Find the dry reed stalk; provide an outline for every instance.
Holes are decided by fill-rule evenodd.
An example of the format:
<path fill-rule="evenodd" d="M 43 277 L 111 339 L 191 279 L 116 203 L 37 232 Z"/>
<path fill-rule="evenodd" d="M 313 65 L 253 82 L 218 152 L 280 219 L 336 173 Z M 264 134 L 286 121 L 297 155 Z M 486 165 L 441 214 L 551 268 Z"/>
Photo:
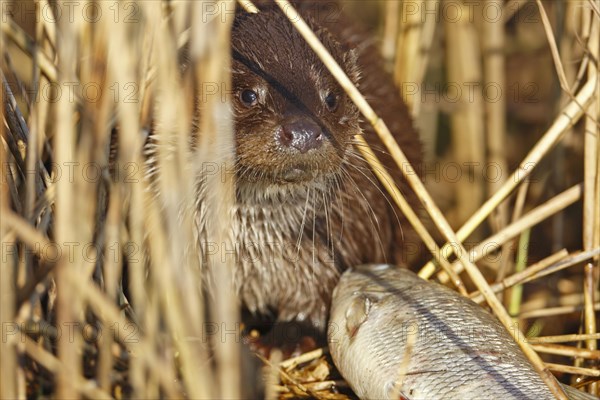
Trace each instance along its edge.
<path fill-rule="evenodd" d="M 562 92 L 564 100 L 572 99 L 573 97 L 565 71 L 566 69 L 561 61 L 559 52 L 554 33 L 545 9 L 539 1 L 536 6 L 542 22 L 542 26 L 544 30 L 546 41 L 549 45 L 550 51 L 559 80 L 560 87 L 567 89 Z M 554 154 L 550 155 L 554 162 L 554 166 L 552 174 L 556 181 L 561 182 L 565 180 L 565 174 L 567 162 L 565 155 L 566 150 L 563 142 L 557 144 Z M 553 245 L 561 247 L 564 240 L 564 230 L 565 218 L 564 214 L 558 214 L 553 217 Z M 555 9 L 555 14 L 561 12 Z M 562 107 L 565 104 L 557 104 Z"/>
<path fill-rule="evenodd" d="M 414 83 L 418 86 L 418 97 L 421 92 L 421 85 L 424 81 L 431 57 L 431 52 L 435 35 L 436 25 L 436 20 L 432 13 L 426 13 L 424 17 L 422 33 L 420 37 L 419 48 L 419 57 L 415 61 L 419 64 L 415 71 L 413 84 Z M 440 0 L 425 0 L 424 7 L 429 10 L 438 8 L 440 5 Z M 412 111 L 412 115 L 415 116 L 419 114 L 422 105 L 420 101 L 413 103 Z"/>
<path fill-rule="evenodd" d="M 324 352 L 320 347 L 319 349 L 304 353 L 296 357 L 290 358 L 281 362 L 279 366 L 287 370 L 293 369 L 297 366 L 304 363 L 317 359 L 323 356 Z"/>
<path fill-rule="evenodd" d="M 573 95 L 566 75 L 564 66 L 563 66 L 556 41 L 549 19 L 541 0 L 536 0 L 540 14 L 542 22 L 547 38 L 556 70 L 559 82 L 562 89 L 569 98 L 573 99 Z"/>
<path fill-rule="evenodd" d="M 396 5 L 395 9 L 391 9 L 391 4 L 387 6 L 386 12 L 395 12 L 395 19 L 402 17 L 402 23 L 396 22 L 398 26 L 396 29 L 397 35 L 395 42 L 394 79 L 399 88 L 405 82 L 416 83 L 415 79 L 415 68 L 418 63 L 417 59 L 419 56 L 419 44 L 423 25 L 422 14 L 418 12 L 408 12 L 407 7 L 414 7 L 420 10 L 425 3 L 425 0 L 408 3 L 401 3 Z M 403 99 L 411 111 L 413 106 L 413 99 L 408 96 L 404 95 Z M 387 38 L 388 47 L 392 48 L 392 38 Z M 392 59 L 394 55 L 384 54 Z"/>
<path fill-rule="evenodd" d="M 38 175 L 38 169 L 39 155 L 41 148 L 40 132 L 43 121 L 38 111 L 38 107 L 33 107 L 30 111 L 29 120 L 27 125 L 29 126 L 28 143 L 26 150 L 26 169 L 31 172 L 26 176 L 25 191 L 25 217 L 32 223 L 34 223 L 34 207 L 37 195 L 36 182 Z M 39 84 L 40 75 L 34 50 L 33 65 L 34 63 L 34 75 L 32 79 L 34 87 Z M 38 46 L 38 43 L 44 43 L 40 40 L 41 34 L 41 24 L 37 24 L 36 29 L 36 39 L 34 43 L 34 49 Z M 35 94 L 34 104 L 40 101 L 41 96 L 38 90 Z M 23 286 L 25 277 L 17 280 L 19 286 Z M 27 265 L 27 269 L 31 268 L 29 257 L 26 258 Z"/>
<path fill-rule="evenodd" d="M 420 2 L 403 2 L 402 27 L 397 33 L 400 37 L 413 30 L 408 28 L 409 18 L 403 14 L 420 14 L 420 20 L 419 35 L 410 35 L 414 40 L 418 40 L 418 46 L 410 46 L 410 48 L 419 49 L 417 54 L 397 53 L 394 69 L 394 77 L 402 97 L 408 105 L 410 112 L 419 131 L 419 135 L 425 145 L 425 160 L 432 160 L 435 147 L 438 140 L 437 133 L 440 116 L 440 106 L 434 102 L 427 101 L 426 87 L 425 78 L 430 65 L 435 66 L 435 62 L 431 62 L 440 53 L 434 52 L 436 32 L 442 31 L 438 28 L 437 13 L 433 12 L 424 12 L 421 10 L 437 10 L 440 6 L 439 0 L 427 0 Z M 406 62 L 407 58 L 414 57 L 410 67 L 413 76 L 402 77 L 403 73 L 397 68 L 401 68 L 401 62 Z M 398 47 L 398 51 L 405 51 L 409 46 Z M 403 81 L 400 79 L 408 79 Z"/>
<path fill-rule="evenodd" d="M 207 225 L 209 229 L 208 238 L 209 242 L 216 243 L 220 250 L 209 259 L 210 278 L 215 288 L 232 288 L 235 260 L 230 257 L 224 257 L 227 250 L 235 247 L 230 235 L 232 223 L 235 197 L 234 188 L 234 152 L 235 148 L 231 106 L 223 100 L 232 84 L 231 78 L 230 31 L 234 16 L 230 13 L 225 13 L 226 20 L 216 18 L 204 25 L 196 24 L 192 25 L 191 56 L 199 61 L 195 73 L 199 85 L 197 97 L 205 96 L 205 84 L 220 82 L 218 96 L 209 96 L 203 107 L 212 111 L 201 116 L 201 136 L 198 155 L 201 165 L 212 164 L 218 166 L 218 174 L 213 174 L 207 177 L 206 182 L 211 191 L 206 200 L 208 209 L 213 211 L 208 216 Z M 213 344 L 217 363 L 217 376 L 219 380 L 219 390 L 216 396 L 224 398 L 239 398 L 241 385 L 239 340 L 227 340 L 226 336 L 224 340 L 215 340 Z M 240 313 L 239 300 L 233 290 L 214 290 L 214 299 L 210 302 L 212 319 L 225 331 L 239 330 Z M 193 8 L 195 20 L 203 16 L 201 8 L 197 6 Z M 235 7 L 235 0 L 220 3 L 227 9 Z M 210 30 L 216 33 L 216 40 L 209 37 Z"/>
<path fill-rule="evenodd" d="M 464 94 L 472 84 L 479 84 L 483 81 L 481 65 L 479 61 L 481 57 L 478 41 L 478 34 L 471 22 L 474 18 L 475 9 L 460 2 L 456 3 L 457 19 L 444 18 L 444 27 L 447 39 L 446 46 L 446 60 L 449 95 L 450 99 L 457 99 L 457 110 L 450 116 L 452 151 L 452 159 L 461 165 L 485 165 L 486 161 L 485 156 L 486 152 L 483 133 L 485 132 L 484 117 L 484 108 L 482 92 L 478 90 L 469 91 L 468 95 Z M 457 219 L 461 224 L 472 214 L 483 201 L 485 192 L 485 183 L 481 174 L 477 174 L 467 179 L 461 179 L 453 185 L 454 197 L 458 206 L 454 211 L 457 215 Z"/>
<path fill-rule="evenodd" d="M 482 20 L 483 74 L 485 87 L 494 88 L 496 95 L 487 93 L 489 98 L 485 103 L 485 140 L 487 144 L 487 155 L 486 164 L 493 165 L 502 173 L 497 179 L 487 179 L 486 193 L 495 193 L 505 181 L 508 168 L 505 145 L 507 140 L 506 131 L 506 96 L 500 94 L 507 92 L 505 72 L 505 56 L 503 51 L 505 47 L 504 22 L 501 18 L 492 18 L 488 16 Z M 491 225 L 494 231 L 500 230 L 508 224 L 509 211 L 508 202 L 506 201 L 499 205 L 496 211 L 491 217 Z M 501 256 L 497 263 L 498 267 L 498 279 L 500 280 L 506 275 L 512 253 L 510 246 L 504 245 L 501 250 Z M 502 1 L 494 0 L 488 0 L 485 5 L 487 10 L 502 10 Z"/>
<path fill-rule="evenodd" d="M 277 400 L 277 391 L 276 389 L 280 381 L 279 378 L 279 370 L 275 367 L 279 365 L 281 368 L 282 353 L 279 349 L 274 349 L 271 353 L 269 360 L 270 366 L 266 374 L 265 381 L 265 400 Z"/>
<path fill-rule="evenodd" d="M 570 291 L 565 293 L 558 293 L 552 298 L 541 296 L 533 296 L 523 302 L 521 310 L 525 312 L 535 311 L 539 309 L 544 309 L 550 306 L 581 306 L 583 303 L 583 294 L 574 291 Z M 573 282 L 566 278 L 562 278 L 559 283 L 572 285 Z M 600 293 L 600 292 L 596 291 L 596 295 Z M 557 267 L 561 266 L 560 263 Z"/>
<path fill-rule="evenodd" d="M 560 48 L 559 53 L 567 82 L 569 82 L 571 87 L 575 84 L 577 73 L 576 66 L 572 61 L 576 56 L 576 50 L 573 45 L 577 38 L 577 30 L 580 29 L 578 25 L 582 15 L 582 7 L 579 6 L 577 2 L 567 2 L 564 20 L 565 25 L 563 34 L 559 41 Z M 561 97 L 560 107 L 565 105 L 569 99 L 569 96 L 563 93 Z"/>
<path fill-rule="evenodd" d="M 395 55 L 394 78 L 399 87 L 403 84 L 408 82 L 413 83 L 419 83 L 416 79 L 421 70 L 419 61 L 420 55 L 419 43 L 420 43 L 424 23 L 421 12 L 409 12 L 408 8 L 413 7 L 419 10 L 424 6 L 425 0 L 415 2 L 398 4 L 395 9 L 389 9 L 391 5 L 387 6 L 386 12 L 394 13 L 396 18 L 402 17 L 401 21 L 398 25 L 395 49 Z M 414 97 L 404 95 L 403 98 L 411 111 L 419 101 L 413 103 Z M 389 38 L 387 42 L 392 42 L 392 38 Z M 390 33 L 395 35 L 395 31 Z M 392 59 L 392 55 L 387 55 Z"/>
<path fill-rule="evenodd" d="M 600 212 L 599 208 L 600 200 L 600 127 L 598 123 L 600 115 L 600 81 L 596 87 L 596 97 L 595 104 L 590 109 L 586 116 L 585 125 L 584 152 L 584 160 L 583 164 L 584 176 L 583 221 L 583 250 L 589 250 L 600 244 Z M 600 257 L 596 256 L 595 261 L 588 262 L 584 266 L 583 292 L 584 304 L 584 333 L 591 335 L 597 333 L 597 317 L 594 307 L 595 300 L 594 293 L 600 280 Z M 588 67 L 588 79 L 598 79 L 598 62 L 600 58 L 600 16 L 592 18 L 588 43 L 589 57 L 593 60 Z M 589 351 L 595 352 L 598 348 L 598 341 L 586 339 L 586 346 Z M 589 392 L 596 395 L 600 393 L 600 386 L 597 382 L 589 385 Z M 600 1 L 590 1 L 589 4 L 594 4 L 600 9 Z M 596 365 L 593 369 L 599 369 Z"/>
<path fill-rule="evenodd" d="M 0 316 L 3 325 L 13 320 L 16 310 L 15 301 L 16 297 L 15 288 L 12 283 L 16 280 L 14 275 L 15 267 L 14 258 L 7 255 L 5 251 L 10 248 L 16 248 L 15 237 L 10 234 L 4 218 L 0 218 L 0 236 L 2 243 L 4 256 L 0 262 L 0 267 L 2 271 L 2 279 L 0 279 Z M 17 398 L 17 349 L 14 340 L 7 339 L 0 342 L 0 350 L 2 354 L 0 358 L 0 398 Z M 10 210 L 11 204 L 9 196 L 9 181 L 3 178 L 10 175 L 7 153 L 4 143 L 0 143 L 0 171 L 2 179 L 0 181 L 0 214 L 4 215 Z M 3 85 L 0 95 L 0 102 L 3 108 L 3 115 L 5 112 L 4 107 L 6 94 Z M 5 130 L 5 123 L 0 123 L 0 140 L 3 141 L 7 134 Z M 4 30 L 0 34 L 0 43 L 4 40 Z M 10 326 L 6 325 L 6 330 Z"/>
<path fill-rule="evenodd" d="M 304 21 L 287 0 L 276 0 L 277 5 L 281 8 L 338 82 L 357 106 L 363 115 L 372 125 L 398 166 L 406 166 L 401 169 L 408 182 L 442 234 L 448 242 L 456 244 L 460 251 L 457 255 L 474 283 L 481 292 L 497 317 L 513 337 L 551 391 L 558 399 L 566 399 L 564 392 L 554 377 L 548 370 L 537 353 L 531 349 L 529 345 L 519 340 L 522 335 L 518 329 L 513 329 L 511 318 L 490 289 L 484 277 L 474 264 L 465 257 L 466 251 L 439 209 L 418 178 L 403 152 L 393 138 L 384 122 L 379 118 L 347 76 Z"/>
<path fill-rule="evenodd" d="M 113 187 L 109 196 L 106 223 L 105 227 L 107 243 L 116 243 L 120 245 L 119 236 L 119 230 L 123 216 L 121 212 L 121 208 L 122 200 L 120 191 Z M 112 385 L 110 377 L 114 361 L 112 352 L 113 338 L 107 335 L 102 342 L 100 351 L 98 371 L 100 387 L 105 391 L 110 393 Z M 109 251 L 106 249 L 104 268 L 105 285 L 107 297 L 117 302 L 118 300 L 118 285 L 122 272 L 122 265 L 116 261 L 114 257 L 111 257 Z"/>
<path fill-rule="evenodd" d="M 245 10 L 250 13 L 258 13 L 259 11 L 257 7 L 253 4 L 251 0 L 238 0 L 239 5 Z"/>
<path fill-rule="evenodd" d="M 41 25 L 43 33 L 46 35 L 47 44 L 46 49 L 50 50 L 50 54 L 55 55 L 56 49 L 56 39 L 57 35 L 56 30 L 56 24 L 52 20 L 45 18 L 40 18 L 40 25 L 38 22 L 38 26 Z M 39 0 L 35 3 L 38 14 L 41 10 L 48 10 L 50 7 L 49 0 Z M 42 37 L 41 33 L 38 38 Z M 53 59 L 53 57 L 50 58 Z"/>
<path fill-rule="evenodd" d="M 537 351 L 541 353 L 559 355 L 576 358 L 583 358 L 587 359 L 596 360 L 600 359 L 600 351 L 596 350 L 583 349 L 576 347 L 553 344 L 532 344 L 532 348 Z"/>
<path fill-rule="evenodd" d="M 56 185 L 55 220 L 54 238 L 60 247 L 70 243 L 78 243 L 81 239 L 88 243 L 86 235 L 79 236 L 81 223 L 75 219 L 76 211 L 80 210 L 76 195 L 87 197 L 85 193 L 66 179 L 59 179 Z M 83 308 L 80 299 L 70 287 L 70 277 L 81 273 L 78 267 L 81 258 L 70 259 L 63 255 L 56 268 L 57 302 L 57 326 L 66 327 L 78 322 Z M 68 96 L 63 96 L 59 99 L 56 109 L 56 130 L 54 134 L 53 147 L 55 154 L 55 160 L 58 165 L 66 166 L 79 159 L 76 144 L 76 134 L 73 118 L 75 108 Z M 58 358 L 64 367 L 57 372 L 57 398 L 77 398 L 81 394 L 72 384 L 72 377 L 82 375 L 81 359 L 78 350 L 82 345 L 82 339 L 80 332 L 75 332 L 72 338 L 63 334 L 58 341 Z M 76 66 L 78 62 L 77 39 L 83 32 L 84 23 L 79 19 L 76 25 L 62 19 L 58 38 L 61 44 L 58 50 L 58 71 L 57 82 L 65 88 L 69 82 L 77 81 Z"/>
<path fill-rule="evenodd" d="M 537 309 L 529 311 L 524 311 L 515 317 L 521 319 L 529 319 L 545 317 L 550 317 L 567 314 L 583 310 L 583 303 L 578 305 L 570 305 Z M 596 302 L 598 303 L 593 304 L 593 308 L 596 312 L 600 310 L 600 302 Z"/>
<path fill-rule="evenodd" d="M 383 3 L 383 9 L 385 17 L 384 20 L 384 24 L 381 47 L 381 53 L 386 65 L 393 65 L 397 53 L 396 50 L 396 41 L 399 39 L 398 30 L 400 19 L 400 2 L 396 0 L 392 0 Z"/>
<path fill-rule="evenodd" d="M 184 86 L 180 77 L 176 43 L 177 33 L 184 29 L 175 22 L 175 35 L 170 30 L 171 26 L 162 18 L 161 3 L 143 2 L 141 6 L 149 20 L 149 26 L 156 26 L 158 31 L 153 38 L 152 48 L 153 62 L 157 67 L 156 89 L 160 96 L 156 101 L 156 134 L 158 150 L 154 160 L 159 171 L 156 179 L 157 189 L 162 195 L 144 199 L 150 211 L 148 217 L 149 231 L 155 234 L 150 238 L 152 291 L 160 308 L 165 308 L 169 310 L 165 317 L 168 331 L 173 341 L 170 357 L 178 356 L 184 385 L 190 397 L 203 398 L 217 396 L 212 383 L 212 370 L 201 365 L 208 360 L 208 349 L 198 337 L 205 326 L 204 303 L 199 284 L 202 280 L 200 261 L 194 241 L 194 180 L 197 172 L 190 168 L 189 135 L 193 111 L 190 106 L 194 104 L 189 91 L 178 92 L 172 85 Z"/>
<path fill-rule="evenodd" d="M 600 340 L 600 333 L 595 334 L 574 334 L 551 336 L 540 337 L 528 338 L 529 342 L 533 344 L 553 343 L 576 342 L 587 340 Z"/>
<path fill-rule="evenodd" d="M 422 86 L 429 60 L 436 24 L 435 13 L 428 12 L 424 14 L 421 10 L 436 10 L 439 5 L 439 0 L 421 0 L 408 2 L 386 2 L 386 28 L 383 45 L 383 52 L 384 58 L 391 61 L 395 60 L 394 65 L 394 78 L 397 86 L 401 89 L 410 84 L 410 95 L 407 91 L 399 90 L 413 116 L 417 116 L 421 110 L 422 104 L 421 100 Z M 397 33 L 395 44 L 395 54 L 385 54 L 393 49 L 394 39 L 390 36 Z M 396 7 L 394 3 L 399 3 L 400 7 Z"/>
<path fill-rule="evenodd" d="M 575 367 L 564 365 L 552 363 L 547 363 L 548 368 L 553 371 L 567 373 L 576 375 L 580 375 L 594 377 L 600 377 L 600 371 L 592 369 Z"/>
<path fill-rule="evenodd" d="M 130 263 L 129 273 L 131 282 L 131 299 L 136 306 L 136 316 L 149 341 L 154 342 L 154 330 L 147 325 L 147 303 L 144 286 L 145 276 L 144 268 L 146 249 L 144 239 L 144 221 L 146 221 L 144 199 L 145 187 L 141 170 L 143 163 L 141 155 L 142 140 L 139 136 L 140 128 L 137 116 L 140 114 L 138 102 L 125 102 L 120 96 L 114 106 L 119 126 L 119 134 L 117 138 L 119 149 L 116 162 L 119 175 L 124 171 L 120 167 L 133 166 L 129 179 L 119 179 L 114 191 L 120 191 L 122 196 L 129 201 L 130 211 L 128 216 L 129 228 L 129 240 L 139 249 L 137 262 Z M 128 84 L 135 85 L 138 80 L 134 71 L 134 66 L 137 60 L 132 59 L 137 52 L 129 46 L 122 20 L 113 21 L 102 17 L 98 28 L 104 35 L 107 54 L 107 72 L 106 87 L 115 87 L 122 89 Z M 147 396 L 153 394 L 147 391 L 144 377 L 146 368 L 139 358 L 133 357 L 131 361 L 129 370 L 133 392 L 140 396 Z M 120 253 L 121 245 L 125 245 L 125 239 L 121 238 L 115 245 Z"/>

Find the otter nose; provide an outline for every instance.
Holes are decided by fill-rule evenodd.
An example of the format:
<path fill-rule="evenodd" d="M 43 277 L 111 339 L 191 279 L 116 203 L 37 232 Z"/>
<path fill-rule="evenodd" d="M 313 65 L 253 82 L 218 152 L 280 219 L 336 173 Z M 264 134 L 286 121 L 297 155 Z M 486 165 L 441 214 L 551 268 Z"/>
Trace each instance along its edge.
<path fill-rule="evenodd" d="M 284 123 L 280 132 L 280 140 L 283 145 L 288 147 L 292 147 L 303 153 L 305 153 L 312 149 L 320 147 L 323 141 L 321 128 L 316 123 L 309 119 L 303 118 L 295 119 Z"/>

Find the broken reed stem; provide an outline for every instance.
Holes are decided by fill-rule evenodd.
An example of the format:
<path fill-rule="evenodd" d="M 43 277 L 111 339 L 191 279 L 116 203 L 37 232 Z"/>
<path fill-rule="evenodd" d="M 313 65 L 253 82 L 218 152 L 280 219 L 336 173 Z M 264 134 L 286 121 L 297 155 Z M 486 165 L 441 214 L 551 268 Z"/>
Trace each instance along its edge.
<path fill-rule="evenodd" d="M 484 220 L 517 186 L 527 178 L 542 159 L 555 145 L 563 136 L 567 130 L 573 126 L 581 117 L 592 101 L 597 83 L 597 78 L 586 82 L 574 99 L 567 104 L 551 126 L 525 157 L 518 167 L 507 180 L 504 185 L 485 202 L 456 233 L 457 238 L 462 241 L 466 239 Z M 428 279 L 435 271 L 435 265 L 430 262 L 421 269 L 419 276 Z M 453 245 L 446 243 L 440 250 L 446 254 L 455 250 Z"/>
<path fill-rule="evenodd" d="M 400 168 L 408 182 L 440 231 L 449 242 L 457 245 L 460 251 L 458 256 L 472 280 L 485 297 L 493 311 L 501 322 L 513 337 L 551 391 L 557 398 L 566 400 L 566 395 L 554 377 L 547 369 L 538 354 L 530 348 L 528 344 L 519 339 L 523 336 L 519 329 L 514 329 L 511 318 L 495 295 L 490 289 L 485 279 L 477 267 L 466 258 L 466 250 L 425 188 L 391 134 L 384 122 L 376 114 L 367 102 L 309 27 L 287 0 L 275 0 L 278 5 L 342 87 L 357 106 L 363 115 L 372 125 L 398 166 L 405 166 L 405 168 Z"/>

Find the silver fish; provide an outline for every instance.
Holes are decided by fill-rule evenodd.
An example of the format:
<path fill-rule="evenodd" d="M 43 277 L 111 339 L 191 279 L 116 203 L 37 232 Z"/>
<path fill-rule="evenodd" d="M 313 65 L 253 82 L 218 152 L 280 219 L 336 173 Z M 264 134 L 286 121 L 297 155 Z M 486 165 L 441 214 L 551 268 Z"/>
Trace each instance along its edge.
<path fill-rule="evenodd" d="M 334 292 L 328 330 L 329 347 L 334 363 L 360 399 L 486 399 L 555 399 L 522 352 L 517 344 L 498 320 L 478 305 L 441 285 L 423 280 L 410 271 L 393 266 L 380 264 L 362 266 L 345 271 Z M 596 397 L 565 386 L 570 399 L 596 399 Z"/>

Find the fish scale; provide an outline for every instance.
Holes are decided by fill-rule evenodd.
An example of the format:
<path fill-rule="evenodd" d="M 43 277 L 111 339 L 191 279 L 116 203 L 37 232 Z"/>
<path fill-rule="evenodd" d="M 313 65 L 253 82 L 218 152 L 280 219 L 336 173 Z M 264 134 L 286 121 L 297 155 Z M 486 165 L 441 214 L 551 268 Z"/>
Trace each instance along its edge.
<path fill-rule="evenodd" d="M 529 362 L 511 336 L 496 318 L 475 303 L 444 286 L 423 280 L 408 270 L 383 264 L 361 266 L 346 271 L 334 291 L 328 333 L 329 347 L 334 363 L 355 392 L 361 399 L 390 399 L 397 392 L 395 388 L 401 377 L 401 367 L 407 351 L 407 342 L 412 343 L 400 388 L 400 398 L 412 400 L 457 399 L 532 399 L 536 400 L 553 399 L 553 395 Z M 570 399 L 595 399 L 595 397 L 565 386 Z"/>

